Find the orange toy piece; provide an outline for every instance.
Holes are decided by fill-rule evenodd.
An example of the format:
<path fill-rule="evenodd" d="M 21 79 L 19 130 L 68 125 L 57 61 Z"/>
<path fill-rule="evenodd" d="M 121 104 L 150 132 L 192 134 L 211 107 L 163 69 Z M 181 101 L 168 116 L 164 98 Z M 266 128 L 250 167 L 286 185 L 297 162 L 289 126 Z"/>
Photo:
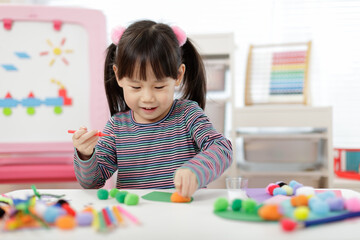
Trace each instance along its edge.
<path fill-rule="evenodd" d="M 305 195 L 300 195 L 292 197 L 290 201 L 291 201 L 292 206 L 296 207 L 301 206 L 308 206 L 308 197 Z"/>
<path fill-rule="evenodd" d="M 185 197 L 181 196 L 178 192 L 174 192 L 171 196 L 170 201 L 171 199 L 171 202 L 183 203 L 190 202 L 191 200 L 191 198 L 189 197 Z"/>
<path fill-rule="evenodd" d="M 64 215 L 66 216 L 61 216 L 57 218 L 55 223 L 57 227 L 64 230 L 68 230 L 72 229 L 76 226 L 76 222 L 74 217 L 70 215 Z"/>
<path fill-rule="evenodd" d="M 279 220 L 282 216 L 283 215 L 279 212 L 278 205 L 274 205 L 270 204 L 269 205 L 265 205 L 261 207 L 258 211 L 259 216 L 264 220 L 275 221 Z"/>

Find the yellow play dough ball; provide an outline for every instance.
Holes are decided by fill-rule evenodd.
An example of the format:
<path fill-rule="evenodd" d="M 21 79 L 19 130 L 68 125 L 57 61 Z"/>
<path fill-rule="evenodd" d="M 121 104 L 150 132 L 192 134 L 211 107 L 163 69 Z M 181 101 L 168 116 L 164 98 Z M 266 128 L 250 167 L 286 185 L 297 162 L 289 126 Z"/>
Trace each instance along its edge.
<path fill-rule="evenodd" d="M 294 211 L 294 216 L 296 220 L 298 220 L 302 221 L 307 219 L 309 215 L 310 210 L 309 209 L 308 207 L 304 206 L 299 206 L 301 207 L 297 207 Z"/>

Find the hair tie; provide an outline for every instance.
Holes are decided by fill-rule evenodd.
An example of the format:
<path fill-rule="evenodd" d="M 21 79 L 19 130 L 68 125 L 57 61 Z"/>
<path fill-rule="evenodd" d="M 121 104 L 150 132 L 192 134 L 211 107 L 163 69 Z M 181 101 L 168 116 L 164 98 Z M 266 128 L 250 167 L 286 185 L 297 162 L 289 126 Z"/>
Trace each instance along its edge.
<path fill-rule="evenodd" d="M 179 43 L 179 46 L 182 47 L 185 43 L 187 39 L 186 33 L 179 27 L 177 26 L 173 26 L 171 27 Z"/>
<path fill-rule="evenodd" d="M 111 40 L 113 44 L 117 45 L 119 42 L 123 34 L 126 29 L 125 27 L 121 26 L 117 26 L 113 28 L 111 32 Z"/>

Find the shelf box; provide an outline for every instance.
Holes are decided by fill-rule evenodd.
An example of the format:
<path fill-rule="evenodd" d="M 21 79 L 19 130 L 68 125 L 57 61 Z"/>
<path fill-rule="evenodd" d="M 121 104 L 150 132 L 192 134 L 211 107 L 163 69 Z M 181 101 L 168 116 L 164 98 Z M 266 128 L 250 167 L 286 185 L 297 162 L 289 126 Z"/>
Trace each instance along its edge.
<path fill-rule="evenodd" d="M 343 178 L 358 180 L 360 180 L 360 149 L 335 148 L 334 151 L 334 172 L 338 177 Z"/>
<path fill-rule="evenodd" d="M 224 91 L 225 89 L 225 77 L 226 69 L 227 69 L 226 65 L 220 62 L 214 62 L 209 60 L 205 60 L 204 63 L 206 71 L 207 79 L 207 90 L 210 91 Z"/>

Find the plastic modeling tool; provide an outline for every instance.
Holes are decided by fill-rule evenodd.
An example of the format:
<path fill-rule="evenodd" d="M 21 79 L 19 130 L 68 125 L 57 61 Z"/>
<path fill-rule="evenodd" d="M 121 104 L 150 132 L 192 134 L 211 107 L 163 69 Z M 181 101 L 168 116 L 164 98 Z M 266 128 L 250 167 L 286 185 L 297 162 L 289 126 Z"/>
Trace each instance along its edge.
<path fill-rule="evenodd" d="M 100 132 L 99 132 L 94 135 L 102 137 L 105 136 L 116 137 L 116 135 L 112 134 L 107 134 Z M 76 132 L 78 130 L 67 130 L 69 131 L 67 132 L 72 134 Z"/>

